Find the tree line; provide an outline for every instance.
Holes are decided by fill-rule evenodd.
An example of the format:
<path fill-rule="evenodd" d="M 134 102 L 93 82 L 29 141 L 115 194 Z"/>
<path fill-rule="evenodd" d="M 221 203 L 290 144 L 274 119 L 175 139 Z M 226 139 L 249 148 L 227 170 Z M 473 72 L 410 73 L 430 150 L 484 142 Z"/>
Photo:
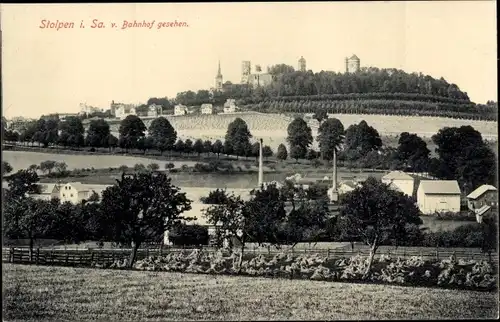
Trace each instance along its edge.
<path fill-rule="evenodd" d="M 295 118 L 289 125 L 287 130 L 288 134 L 289 152 L 283 144 L 279 146 L 277 152 L 278 159 L 313 159 L 319 156 L 325 160 L 332 160 L 334 150 L 338 155 L 338 160 L 370 168 L 385 167 L 385 169 L 402 170 L 408 170 L 412 172 L 427 172 L 431 175 L 440 179 L 457 180 L 465 193 L 469 193 L 482 184 L 496 184 L 497 158 L 494 152 L 483 139 L 480 133 L 471 126 L 451 127 L 444 127 L 431 137 L 436 146 L 437 157 L 430 157 L 430 152 L 425 141 L 416 134 L 405 132 L 400 134 L 397 148 L 391 148 L 383 147 L 382 141 L 377 130 L 370 126 L 363 120 L 358 124 L 354 124 L 345 129 L 341 121 L 335 118 L 329 118 L 325 111 L 315 113 L 314 117 L 319 123 L 317 140 L 319 147 L 319 153 L 311 149 L 313 141 L 312 130 L 305 120 L 299 117 Z"/>

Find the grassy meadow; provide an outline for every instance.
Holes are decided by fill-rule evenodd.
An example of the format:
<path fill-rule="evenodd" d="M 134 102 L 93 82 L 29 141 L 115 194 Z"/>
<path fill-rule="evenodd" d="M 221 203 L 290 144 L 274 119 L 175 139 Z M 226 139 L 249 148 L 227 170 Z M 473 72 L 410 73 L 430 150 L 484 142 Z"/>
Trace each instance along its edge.
<path fill-rule="evenodd" d="M 498 318 L 498 294 L 482 292 L 346 283 L 329 283 L 304 280 L 292 280 L 184 274 L 173 273 L 105 270 L 82 268 L 50 267 L 4 264 L 3 269 L 3 310 L 4 320 L 13 321 L 65 320 L 84 321 L 92 320 L 113 321 L 220 320 L 324 320 L 350 319 L 488 319 Z"/>

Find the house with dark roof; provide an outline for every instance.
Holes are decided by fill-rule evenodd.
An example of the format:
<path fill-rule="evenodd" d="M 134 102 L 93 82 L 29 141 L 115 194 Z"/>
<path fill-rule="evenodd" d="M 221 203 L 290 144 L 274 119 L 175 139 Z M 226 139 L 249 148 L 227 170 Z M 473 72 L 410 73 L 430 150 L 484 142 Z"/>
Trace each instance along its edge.
<path fill-rule="evenodd" d="M 457 180 L 421 180 L 417 192 L 417 204 L 420 210 L 424 214 L 431 214 L 437 212 L 459 212 L 461 203 L 461 192 Z"/>

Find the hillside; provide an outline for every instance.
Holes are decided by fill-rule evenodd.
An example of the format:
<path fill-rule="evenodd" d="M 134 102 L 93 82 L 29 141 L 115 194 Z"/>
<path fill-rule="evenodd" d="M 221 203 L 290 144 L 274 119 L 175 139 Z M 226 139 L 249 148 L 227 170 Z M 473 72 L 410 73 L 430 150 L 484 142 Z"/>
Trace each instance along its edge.
<path fill-rule="evenodd" d="M 223 140 L 229 124 L 237 117 L 242 118 L 247 124 L 254 137 L 261 137 L 266 145 L 275 150 L 279 144 L 286 142 L 287 128 L 292 120 L 292 115 L 250 112 L 241 112 L 243 113 L 207 115 L 166 116 L 178 133 L 179 138 L 184 139 Z M 374 127 L 383 136 L 390 136 L 394 137 L 405 131 L 415 133 L 424 138 L 429 138 L 444 126 L 457 127 L 464 125 L 470 125 L 482 133 L 484 139 L 496 140 L 498 135 L 496 121 L 478 121 L 433 117 L 382 115 L 336 114 L 331 114 L 328 116 L 338 118 L 346 128 L 350 125 L 359 123 L 363 119 L 370 125 Z M 312 129 L 313 136 L 317 135 L 318 122 L 312 118 L 312 113 L 303 115 Z M 111 132 L 118 137 L 119 120 L 110 121 Z M 152 119 L 143 119 L 147 128 L 151 123 Z M 315 140 L 313 147 L 318 148 Z"/>

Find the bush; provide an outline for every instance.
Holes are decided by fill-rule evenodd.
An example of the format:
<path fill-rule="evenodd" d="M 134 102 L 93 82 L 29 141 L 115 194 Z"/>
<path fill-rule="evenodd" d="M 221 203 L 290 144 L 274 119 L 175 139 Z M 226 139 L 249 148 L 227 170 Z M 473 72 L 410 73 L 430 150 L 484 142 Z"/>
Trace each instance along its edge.
<path fill-rule="evenodd" d="M 476 290 L 494 290 L 497 283 L 493 267 L 487 262 L 480 260 L 471 260 L 467 261 L 451 259 L 439 260 L 425 260 L 420 257 L 412 257 L 407 259 L 393 258 L 383 255 L 374 261 L 371 272 L 366 281 L 415 286 L 434 286 Z M 318 280 L 325 281 L 361 281 L 367 265 L 366 258 L 358 255 L 348 258 L 329 258 L 316 254 L 311 254 L 296 256 L 284 253 L 280 253 L 273 256 L 248 254 L 244 259 L 241 266 L 241 274 L 246 275 Z M 218 274 L 235 274 L 239 268 L 235 259 L 240 255 L 235 251 L 229 256 L 220 250 L 215 253 L 205 252 L 201 250 L 196 250 L 189 252 L 181 252 L 171 253 L 165 256 L 152 257 L 137 261 L 135 268 L 141 270 L 166 271 Z"/>
<path fill-rule="evenodd" d="M 226 203 L 228 199 L 227 198 L 226 191 L 222 189 L 215 189 L 217 190 L 210 191 L 208 196 L 200 198 L 200 201 L 205 204 L 222 204 Z"/>
<path fill-rule="evenodd" d="M 168 170 L 174 169 L 175 167 L 175 165 L 174 164 L 170 162 L 171 163 L 166 163 L 165 165 L 165 169 Z"/>
<path fill-rule="evenodd" d="M 174 245 L 181 246 L 189 246 L 208 245 L 209 236 L 208 234 L 208 230 L 206 227 L 198 225 L 193 225 L 182 224 L 172 229 L 169 233 L 169 239 Z"/>
<path fill-rule="evenodd" d="M 217 170 L 218 169 L 211 164 L 196 163 L 194 166 L 193 171 L 198 172 L 206 173 L 213 172 Z"/>

